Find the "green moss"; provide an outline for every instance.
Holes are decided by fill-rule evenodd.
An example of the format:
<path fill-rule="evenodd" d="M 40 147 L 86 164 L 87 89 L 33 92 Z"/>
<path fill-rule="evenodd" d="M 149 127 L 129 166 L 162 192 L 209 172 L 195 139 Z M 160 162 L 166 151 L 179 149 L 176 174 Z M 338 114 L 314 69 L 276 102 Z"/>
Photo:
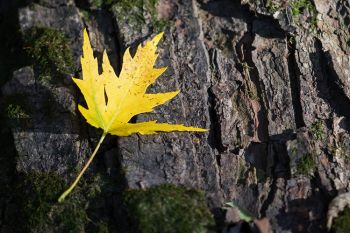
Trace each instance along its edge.
<path fill-rule="evenodd" d="M 13 119 L 24 118 L 28 117 L 28 115 L 22 107 L 22 106 L 14 104 L 9 104 L 6 109 L 6 113 L 8 118 Z"/>
<path fill-rule="evenodd" d="M 337 135 L 340 137 L 334 143 L 334 144 L 329 143 L 327 146 L 327 150 L 330 155 L 344 159 L 344 161 L 347 165 L 350 161 L 350 156 L 348 152 L 350 143 L 350 138 L 344 133 L 343 135 L 342 133 Z"/>
<path fill-rule="evenodd" d="M 317 13 L 316 9 L 314 5 L 311 0 L 295 0 L 290 3 L 293 17 L 294 16 L 299 16 L 299 15 L 304 13 L 306 10 L 310 12 L 308 13 Z"/>
<path fill-rule="evenodd" d="M 11 126 L 16 126 L 20 122 L 17 120 L 25 119 L 29 118 L 31 114 L 31 110 L 29 105 L 28 105 L 26 100 L 26 96 L 16 94 L 18 95 L 7 96 L 4 100 L 4 109 L 3 116 L 5 116 L 7 120 L 6 122 Z"/>
<path fill-rule="evenodd" d="M 153 26 L 154 26 L 156 32 L 164 31 L 167 26 L 168 26 L 168 22 L 167 21 L 158 19 L 158 15 L 156 7 L 158 0 L 145 0 L 144 3 L 145 8 L 150 12 L 151 17 Z"/>
<path fill-rule="evenodd" d="M 18 188 L 18 193 L 26 197 L 23 201 L 23 213 L 27 222 L 27 227 L 31 229 L 37 226 L 44 226 L 47 220 L 47 215 L 50 211 L 52 206 L 55 202 L 58 194 L 63 188 L 63 183 L 57 175 L 51 174 L 35 173 L 31 173 L 24 177 L 23 181 Z"/>
<path fill-rule="evenodd" d="M 295 35 L 290 35 L 288 38 L 288 45 L 290 46 L 294 46 L 296 44 L 296 40 Z"/>
<path fill-rule="evenodd" d="M 15 188 L 11 190 L 12 200 L 11 209 L 6 210 L 5 219 L 3 224 L 9 232 L 28 233 L 39 233 L 44 229 L 48 232 L 69 232 L 73 233 L 80 232 L 97 232 L 104 233 L 109 232 L 109 229 L 116 229 L 108 219 L 107 213 L 101 211 L 101 203 L 104 203 L 104 198 L 101 194 L 101 187 L 105 183 L 99 175 L 90 180 L 83 180 L 70 196 L 62 203 L 58 203 L 57 199 L 67 186 L 65 182 L 61 177 L 54 173 L 42 173 L 33 171 L 27 174 L 23 174 L 18 177 Z"/>
<path fill-rule="evenodd" d="M 136 0 L 134 6 L 133 4 L 129 4 L 128 1 L 123 0 L 125 1 L 119 1 L 115 4 L 113 5 L 113 9 L 115 9 L 117 17 L 122 20 L 124 21 L 137 31 L 141 31 L 143 25 L 146 23 L 144 18 L 143 11 L 143 6 L 142 1 Z"/>
<path fill-rule="evenodd" d="M 298 154 L 298 148 L 296 147 L 292 147 L 290 150 L 291 155 L 294 157 L 296 157 Z"/>
<path fill-rule="evenodd" d="M 122 2 L 119 0 L 89 0 L 90 6 L 93 9 L 99 8 L 110 9 L 113 5 L 119 3 L 117 2 Z M 141 0 L 137 0 L 133 1 L 124 1 L 131 6 L 132 6 L 134 2 L 135 5 L 138 5 L 138 2 Z"/>
<path fill-rule="evenodd" d="M 284 4 L 280 1 L 272 0 L 267 0 L 265 5 L 267 9 L 270 13 L 274 13 L 279 10 L 279 9 L 283 7 L 282 4 Z"/>
<path fill-rule="evenodd" d="M 246 163 L 243 159 L 239 159 L 238 170 L 237 168 L 238 172 L 238 175 L 237 184 L 240 184 L 245 185 L 246 183 L 247 174 L 246 176 L 247 169 L 247 165 Z"/>
<path fill-rule="evenodd" d="M 242 69 L 245 73 L 249 73 L 250 70 L 253 69 L 253 68 L 249 66 L 247 62 L 242 62 L 240 63 L 239 63 L 242 68 Z"/>
<path fill-rule="evenodd" d="M 82 9 L 80 9 L 80 11 L 82 15 L 84 21 L 88 21 L 90 17 L 90 11 Z"/>
<path fill-rule="evenodd" d="M 25 37 L 25 48 L 28 54 L 31 58 L 34 65 L 34 69 L 40 78 L 44 80 L 52 80 L 52 78 L 56 78 L 65 73 L 72 74 L 75 70 L 73 59 L 73 55 L 69 40 L 64 33 L 58 30 L 49 28 L 41 28 L 33 27 L 25 32 L 24 39 Z"/>
<path fill-rule="evenodd" d="M 94 8 L 101 8 L 103 6 L 104 2 L 108 2 L 107 1 L 99 0 L 91 0 L 90 3 L 91 7 Z"/>
<path fill-rule="evenodd" d="M 311 125 L 310 130 L 310 131 L 314 139 L 318 141 L 323 140 L 325 138 L 324 127 L 322 121 L 321 122 L 320 120 L 315 122 Z"/>
<path fill-rule="evenodd" d="M 203 193 L 199 191 L 178 187 L 171 185 L 162 185 L 160 186 L 151 188 L 147 190 L 132 190 L 127 192 L 124 198 L 124 202 L 132 218 L 137 221 L 139 230 L 144 233 L 189 233 L 210 232 L 209 228 L 214 225 L 213 217 L 207 207 Z"/>
<path fill-rule="evenodd" d="M 73 233 L 78 232 L 84 232 L 85 226 L 88 222 L 89 220 L 87 213 L 82 204 L 79 200 L 75 200 L 78 202 L 74 203 L 70 200 L 63 205 L 54 210 L 54 215 L 52 221 L 56 225 L 55 229 L 56 228 L 58 232 L 69 232 Z"/>
<path fill-rule="evenodd" d="M 345 208 L 344 211 L 341 212 L 338 217 L 334 219 L 334 223 L 332 228 L 338 233 L 346 233 L 350 232 L 350 208 Z"/>
<path fill-rule="evenodd" d="M 253 100 L 257 100 L 258 102 L 259 98 L 258 94 L 256 90 L 252 91 L 253 90 L 249 90 L 248 89 L 247 94 L 249 98 L 249 99 Z"/>
<path fill-rule="evenodd" d="M 104 221 L 100 221 L 100 222 L 96 224 L 97 228 L 97 232 L 100 233 L 109 233 L 109 228 L 108 223 Z"/>
<path fill-rule="evenodd" d="M 168 21 L 164 20 L 158 19 L 158 15 L 156 7 L 158 0 L 132 0 L 134 1 L 128 0 L 105 0 L 106 4 L 110 5 L 114 12 L 116 12 L 117 17 L 124 20 L 127 20 L 130 25 L 137 30 L 141 30 L 143 25 L 146 23 L 146 19 L 144 17 L 144 13 L 145 11 L 149 13 L 151 17 L 151 25 L 153 26 L 154 32 L 159 32 L 164 31 L 169 24 Z"/>
<path fill-rule="evenodd" d="M 292 15 L 294 19 L 298 24 L 299 20 L 299 16 L 307 11 L 309 16 L 307 20 L 312 30 L 316 30 L 317 28 L 317 10 L 315 6 L 311 0 L 293 0 L 290 4 Z"/>
<path fill-rule="evenodd" d="M 338 156 L 337 155 L 338 149 L 337 147 L 332 145 L 328 145 L 327 148 L 328 153 L 334 157 Z"/>
<path fill-rule="evenodd" d="M 40 232 L 41 229 L 45 229 L 49 226 L 50 230 L 53 228 L 61 232 L 80 232 L 84 225 L 88 220 L 86 212 L 83 205 L 78 200 L 72 199 L 61 205 L 57 205 L 57 197 L 63 190 L 65 185 L 63 180 L 57 175 L 53 173 L 46 173 L 32 172 L 28 174 L 20 176 L 15 190 L 13 190 L 15 195 L 14 212 L 8 215 L 12 215 L 16 230 L 16 232 Z"/>
<path fill-rule="evenodd" d="M 309 154 L 307 154 L 305 155 L 297 161 L 297 174 L 309 176 L 310 175 L 312 175 L 315 170 L 316 166 L 316 163 L 314 159 L 313 155 Z"/>

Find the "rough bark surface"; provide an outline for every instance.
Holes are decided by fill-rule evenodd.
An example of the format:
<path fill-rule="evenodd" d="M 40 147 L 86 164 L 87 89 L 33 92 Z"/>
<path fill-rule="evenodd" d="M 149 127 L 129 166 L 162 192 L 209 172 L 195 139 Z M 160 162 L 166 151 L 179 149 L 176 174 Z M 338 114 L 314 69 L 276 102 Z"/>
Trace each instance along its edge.
<path fill-rule="evenodd" d="M 209 129 L 208 133 L 175 133 L 144 136 L 137 135 L 121 138 L 112 137 L 106 142 L 99 155 L 98 161 L 102 161 L 104 172 L 110 176 L 122 176 L 122 185 L 108 197 L 106 207 L 113 213 L 111 218 L 118 222 L 119 210 L 118 198 L 123 189 L 141 189 L 165 183 L 178 184 L 204 190 L 209 206 L 220 220 L 220 209 L 225 203 L 233 200 L 259 218 L 268 217 L 272 226 L 272 232 L 326 232 L 328 203 L 338 194 L 349 191 L 350 166 L 349 162 L 350 142 L 350 57 L 349 36 L 350 2 L 343 0 L 315 0 L 311 3 L 315 10 L 301 9 L 298 15 L 293 12 L 291 1 L 268 1 L 273 7 L 264 1 L 242 0 L 158 0 L 156 15 L 167 22 L 165 36 L 159 48 L 160 58 L 157 65 L 170 67 L 149 91 L 168 91 L 180 89 L 181 93 L 172 101 L 156 109 L 154 113 L 141 115 L 136 118 L 136 122 L 155 118 L 160 122 L 182 123 Z M 2 86 L 2 97 L 25 95 L 26 103 L 31 109 L 29 116 L 18 120 L 11 127 L 13 142 L 17 155 L 14 162 L 17 173 L 28 173 L 32 171 L 53 172 L 69 180 L 73 178 L 84 163 L 96 143 L 99 131 L 88 126 L 77 111 L 77 103 L 83 103 L 82 98 L 70 79 L 71 74 L 65 74 L 59 85 L 38 80 L 32 67 L 27 66 L 13 72 L 13 77 Z M 117 4 L 108 9 L 92 8 L 90 17 L 83 17 L 85 1 L 39 1 L 18 9 L 18 20 L 21 33 L 32 27 L 47 27 L 62 30 L 71 41 L 76 67 L 79 67 L 83 28 L 86 24 L 97 57 L 101 57 L 102 51 L 106 48 L 116 71 L 120 71 L 121 55 L 126 47 L 133 46 L 151 37 L 157 30 L 150 11 L 145 7 L 126 12 Z M 9 201 L 5 197 L 0 199 L 3 213 L 0 217 L 0 231 L 6 229 L 2 224 Z M 142 14 L 144 19 L 141 24 L 131 20 L 132 14 Z M 0 15 L 5 13 L 10 4 L 0 3 Z M 98 168 L 94 167 L 90 169 L 91 175 Z M 310 166 L 305 165 L 305 161 L 312 161 Z"/>

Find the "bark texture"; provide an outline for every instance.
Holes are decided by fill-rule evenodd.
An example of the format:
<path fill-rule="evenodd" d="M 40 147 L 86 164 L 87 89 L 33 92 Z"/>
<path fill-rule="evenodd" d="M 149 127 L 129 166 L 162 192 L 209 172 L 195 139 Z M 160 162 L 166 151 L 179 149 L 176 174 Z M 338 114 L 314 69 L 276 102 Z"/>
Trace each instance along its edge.
<path fill-rule="evenodd" d="M 308 5 L 297 6 L 295 1 L 271 0 L 160 0 L 150 8 L 147 0 L 126 9 L 121 0 L 109 5 L 94 5 L 93 1 L 46 0 L 21 6 L 16 15 L 20 32 L 24 35 L 29 28 L 38 27 L 58 29 L 68 37 L 74 58 L 75 74 L 79 76 L 79 58 L 81 51 L 83 26 L 87 27 L 97 58 L 106 48 L 117 73 L 122 65 L 121 55 L 127 46 L 134 47 L 165 27 L 165 36 L 160 45 L 158 66 L 169 66 L 167 71 L 149 91 L 168 91 L 180 89 L 181 93 L 172 101 L 156 109 L 155 113 L 139 115 L 134 121 L 139 122 L 155 118 L 160 122 L 181 123 L 210 129 L 207 133 L 175 133 L 144 136 L 136 135 L 122 138 L 110 137 L 100 152 L 94 166 L 90 170 L 88 176 L 98 171 L 108 177 L 119 177 L 103 200 L 102 212 L 108 212 L 108 219 L 124 226 L 120 217 L 120 195 L 126 189 L 141 189 L 168 183 L 204 190 L 208 205 L 218 220 L 223 219 L 221 208 L 225 203 L 233 200 L 259 218 L 268 217 L 273 232 L 326 232 L 328 203 L 338 194 L 349 192 L 350 164 L 350 76 L 350 47 L 349 38 L 350 2 L 345 0 L 321 0 L 307 1 Z M 86 124 L 77 110 L 77 103 L 85 103 L 70 79 L 74 72 L 61 74 L 59 81 L 53 83 L 41 78 L 33 65 L 14 70 L 12 78 L 2 85 L 2 99 L 22 98 L 29 110 L 7 124 L 11 131 L 6 131 L 12 142 L 16 155 L 12 160 L 12 166 L 6 175 L 36 172 L 54 173 L 70 181 L 82 166 L 96 144 L 100 132 Z M 5 194 L 1 198 L 0 231 L 8 229 L 6 218 L 12 199 Z M 0 11 L 3 19 L 12 5 L 3 1 Z"/>

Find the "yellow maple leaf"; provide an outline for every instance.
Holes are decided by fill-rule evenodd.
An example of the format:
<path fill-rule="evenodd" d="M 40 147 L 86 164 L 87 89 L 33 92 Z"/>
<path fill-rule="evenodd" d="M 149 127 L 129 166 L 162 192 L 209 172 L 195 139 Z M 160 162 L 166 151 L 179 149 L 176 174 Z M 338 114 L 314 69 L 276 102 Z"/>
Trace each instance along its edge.
<path fill-rule="evenodd" d="M 141 113 L 151 112 L 154 107 L 163 104 L 171 99 L 179 93 L 179 91 L 153 94 L 147 94 L 146 91 L 149 85 L 153 83 L 167 68 L 153 68 L 158 56 L 156 52 L 157 45 L 163 34 L 161 33 L 157 35 L 143 46 L 139 46 L 134 57 L 131 56 L 128 48 L 124 54 L 122 69 L 118 78 L 111 66 L 106 52 L 104 50 L 101 75 L 98 71 L 97 59 L 93 57 L 93 53 L 86 30 L 84 30 L 84 37 L 83 56 L 81 60 L 83 76 L 83 79 L 72 78 L 83 94 L 89 109 L 87 109 L 79 105 L 79 110 L 86 119 L 88 123 L 97 128 L 103 129 L 104 133 L 108 133 L 119 136 L 127 136 L 133 133 L 148 134 L 152 134 L 161 131 L 165 132 L 176 131 L 207 131 L 204 129 L 173 124 L 157 123 L 154 121 L 138 123 L 129 123 L 130 119 L 134 116 Z"/>
<path fill-rule="evenodd" d="M 59 198 L 59 202 L 62 202 L 67 195 L 71 192 L 93 159 L 97 151 L 105 137 L 108 133 L 119 136 L 127 136 L 134 133 L 147 134 L 153 134 L 157 132 L 186 131 L 194 131 L 203 132 L 208 130 L 200 128 L 190 127 L 179 124 L 156 123 L 156 121 L 152 121 L 137 123 L 129 123 L 130 119 L 135 115 L 153 111 L 154 107 L 165 103 L 177 95 L 179 91 L 152 94 L 146 93 L 147 89 L 159 76 L 165 72 L 166 68 L 155 68 L 154 65 L 158 56 L 156 52 L 158 43 L 162 37 L 163 33 L 157 35 L 143 46 L 139 46 L 135 55 L 131 56 L 128 48 L 124 54 L 123 59 L 123 66 L 118 78 L 111 65 L 105 50 L 103 54 L 102 69 L 102 73 L 99 73 L 97 59 L 93 56 L 93 52 L 86 29 L 84 31 L 83 54 L 81 61 L 83 79 L 72 78 L 77 85 L 84 96 L 88 108 L 78 105 L 79 110 L 90 125 L 103 130 L 103 134 L 99 142 L 89 160 L 73 183 Z"/>

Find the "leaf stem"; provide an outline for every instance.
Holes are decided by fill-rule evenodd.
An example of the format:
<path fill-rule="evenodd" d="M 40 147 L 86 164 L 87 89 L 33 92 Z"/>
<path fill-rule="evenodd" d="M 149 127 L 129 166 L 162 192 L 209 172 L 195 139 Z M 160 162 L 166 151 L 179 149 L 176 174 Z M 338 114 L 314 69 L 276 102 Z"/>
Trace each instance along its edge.
<path fill-rule="evenodd" d="M 64 201 L 65 197 L 72 191 L 79 181 L 82 176 L 93 160 L 98 150 L 107 134 L 104 132 L 99 141 L 95 149 L 87 162 L 77 177 L 68 189 L 62 193 L 60 197 L 58 198 L 58 202 L 60 203 Z"/>

